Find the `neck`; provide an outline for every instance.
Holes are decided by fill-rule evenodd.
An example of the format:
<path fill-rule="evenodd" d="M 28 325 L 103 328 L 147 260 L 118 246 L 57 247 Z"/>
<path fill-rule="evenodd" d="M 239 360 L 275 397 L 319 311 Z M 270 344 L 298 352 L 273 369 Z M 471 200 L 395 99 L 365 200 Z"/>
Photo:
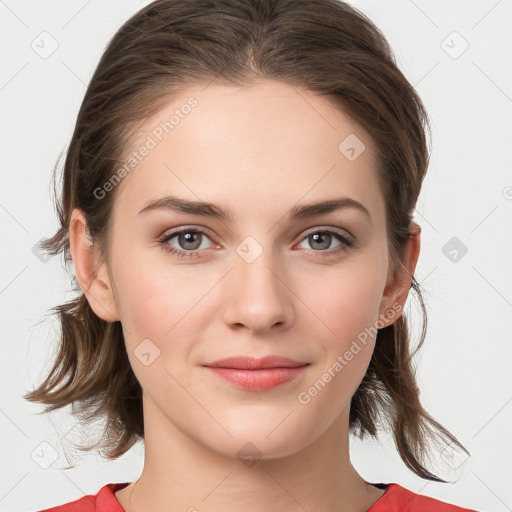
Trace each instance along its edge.
<path fill-rule="evenodd" d="M 145 403 L 145 457 L 144 468 L 138 480 L 115 494 L 126 512 L 144 512 L 152 510 L 201 512 L 238 509 L 247 512 L 273 511 L 308 512 L 331 510 L 342 512 L 365 512 L 384 492 L 367 483 L 356 471 L 352 465 L 349 457 L 348 412 L 344 410 L 322 436 L 308 446 L 299 451 L 285 457 L 244 459 L 228 457 L 209 448 L 186 435 L 167 420 L 153 403 Z"/>

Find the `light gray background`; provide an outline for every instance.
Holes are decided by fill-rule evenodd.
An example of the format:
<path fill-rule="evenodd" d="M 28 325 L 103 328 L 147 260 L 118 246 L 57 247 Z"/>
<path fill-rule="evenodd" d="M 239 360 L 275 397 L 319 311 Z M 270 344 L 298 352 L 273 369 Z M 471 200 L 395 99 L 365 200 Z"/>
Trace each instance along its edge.
<path fill-rule="evenodd" d="M 436 484 L 421 479 L 405 468 L 386 435 L 379 443 L 351 439 L 352 461 L 364 478 L 372 482 L 396 482 L 416 492 L 477 510 L 502 512 L 512 510 L 512 429 L 511 355 L 512 285 L 510 262 L 512 227 L 511 115 L 512 111 L 512 0 L 450 1 L 403 0 L 385 1 L 351 1 L 374 21 L 389 39 L 402 70 L 423 98 L 433 123 L 432 160 L 415 215 L 422 228 L 422 247 L 416 275 L 424 288 L 429 316 L 429 330 L 416 364 L 422 400 L 427 410 L 466 446 L 473 457 L 464 461 L 454 459 L 438 468 L 444 478 L 458 481 L 454 484 Z M 0 511 L 28 511 L 60 504 L 97 491 L 106 482 L 134 481 L 142 470 L 143 450 L 141 445 L 111 464 L 94 454 L 81 456 L 70 449 L 75 421 L 68 410 L 43 415 L 40 407 L 23 400 L 21 395 L 41 381 L 49 364 L 59 324 L 47 317 L 50 308 L 68 299 L 71 284 L 59 257 L 42 262 L 31 250 L 40 239 L 54 234 L 58 225 L 50 194 L 50 175 L 60 153 L 67 147 L 85 88 L 107 42 L 127 18 L 149 2 L 141 0 L 66 0 L 28 1 L 0 0 L 1 65 L 0 70 L 0 136 L 2 143 L 0 202 L 1 253 L 0 296 L 1 326 L 0 401 Z M 454 248 L 467 247 L 467 253 L 454 260 L 446 244 L 455 236 Z M 54 54 L 44 55 L 54 43 L 59 45 Z M 68 462 L 79 464 L 75 469 L 63 471 Z M 408 300 L 414 319 L 418 309 Z M 57 459 L 45 469 L 54 454 Z"/>

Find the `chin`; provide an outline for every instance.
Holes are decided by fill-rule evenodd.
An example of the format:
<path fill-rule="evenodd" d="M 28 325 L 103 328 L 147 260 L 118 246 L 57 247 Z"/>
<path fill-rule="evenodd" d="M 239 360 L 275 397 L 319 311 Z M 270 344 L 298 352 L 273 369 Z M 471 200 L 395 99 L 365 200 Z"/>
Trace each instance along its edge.
<path fill-rule="evenodd" d="M 202 443 L 214 451 L 224 456 L 238 459 L 250 468 L 258 460 L 275 459 L 290 456 L 302 450 L 316 439 L 313 428 L 304 429 L 304 422 L 301 428 L 295 428 L 294 422 L 287 423 L 288 419 L 282 420 L 287 415 L 282 415 L 278 421 L 264 421 L 260 420 L 249 423 L 245 421 L 234 424 L 224 424 L 231 436 L 224 431 L 221 435 L 217 432 L 203 432 Z"/>

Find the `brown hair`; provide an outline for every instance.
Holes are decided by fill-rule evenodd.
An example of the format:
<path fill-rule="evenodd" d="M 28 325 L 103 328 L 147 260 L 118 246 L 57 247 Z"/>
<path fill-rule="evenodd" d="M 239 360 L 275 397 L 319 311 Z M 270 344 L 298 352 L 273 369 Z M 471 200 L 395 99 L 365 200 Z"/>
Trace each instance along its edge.
<path fill-rule="evenodd" d="M 242 86 L 265 77 L 319 93 L 371 133 L 377 149 L 377 174 L 386 205 L 386 223 L 391 265 L 396 270 L 400 264 L 412 216 L 430 158 L 426 135 L 430 130 L 428 116 L 417 93 L 398 68 L 392 52 L 383 34 L 368 18 L 354 8 L 338 0 L 157 0 L 136 13 L 121 27 L 109 43 L 88 86 L 65 159 L 61 197 L 55 201 L 61 228 L 41 246 L 53 255 L 62 252 L 66 264 L 71 260 L 68 234 L 71 212 L 75 207 L 84 211 L 90 236 L 108 263 L 112 207 L 116 190 L 99 200 L 94 192 L 111 178 L 125 148 L 131 127 L 153 113 L 177 91 L 213 81 Z M 94 314 L 81 290 L 77 286 L 78 297 L 53 309 L 59 316 L 62 329 L 58 354 L 50 373 L 41 386 L 24 396 L 28 400 L 47 404 L 46 412 L 72 404 L 74 413 L 85 423 L 100 418 L 106 420 L 100 447 L 110 460 L 119 457 L 144 436 L 141 387 L 132 370 L 126 351 L 120 322 L 106 322 Z M 467 452 L 454 436 L 428 414 L 420 403 L 412 358 L 423 343 L 426 332 L 426 312 L 419 284 L 412 276 L 412 287 L 419 299 L 424 320 L 417 350 L 412 353 L 405 315 L 378 332 L 374 351 L 366 373 L 351 400 L 350 432 L 377 437 L 380 421 L 389 423 L 397 449 L 406 466 L 422 478 L 446 483 L 424 467 L 429 454 L 427 440 L 443 439 Z M 91 450 L 98 444 L 79 449 Z"/>

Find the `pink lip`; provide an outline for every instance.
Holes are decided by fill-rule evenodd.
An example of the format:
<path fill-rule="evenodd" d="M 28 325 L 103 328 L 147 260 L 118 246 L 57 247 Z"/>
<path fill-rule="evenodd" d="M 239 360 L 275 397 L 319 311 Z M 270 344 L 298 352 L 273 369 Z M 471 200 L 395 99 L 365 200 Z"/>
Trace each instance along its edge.
<path fill-rule="evenodd" d="M 257 391 L 271 389 L 279 385 L 294 379 L 304 370 L 309 363 L 300 362 L 289 358 L 276 356 L 268 356 L 261 358 L 255 358 L 242 356 L 238 356 L 215 361 L 211 363 L 206 363 L 202 366 L 209 368 L 215 375 L 226 380 L 237 387 L 244 389 Z"/>
<path fill-rule="evenodd" d="M 303 366 L 309 364 L 305 362 L 301 362 L 287 357 L 275 356 L 266 356 L 262 358 L 257 358 L 246 356 L 235 356 L 203 364 L 203 366 L 250 370 L 254 370 L 274 368 L 290 368 Z"/>

